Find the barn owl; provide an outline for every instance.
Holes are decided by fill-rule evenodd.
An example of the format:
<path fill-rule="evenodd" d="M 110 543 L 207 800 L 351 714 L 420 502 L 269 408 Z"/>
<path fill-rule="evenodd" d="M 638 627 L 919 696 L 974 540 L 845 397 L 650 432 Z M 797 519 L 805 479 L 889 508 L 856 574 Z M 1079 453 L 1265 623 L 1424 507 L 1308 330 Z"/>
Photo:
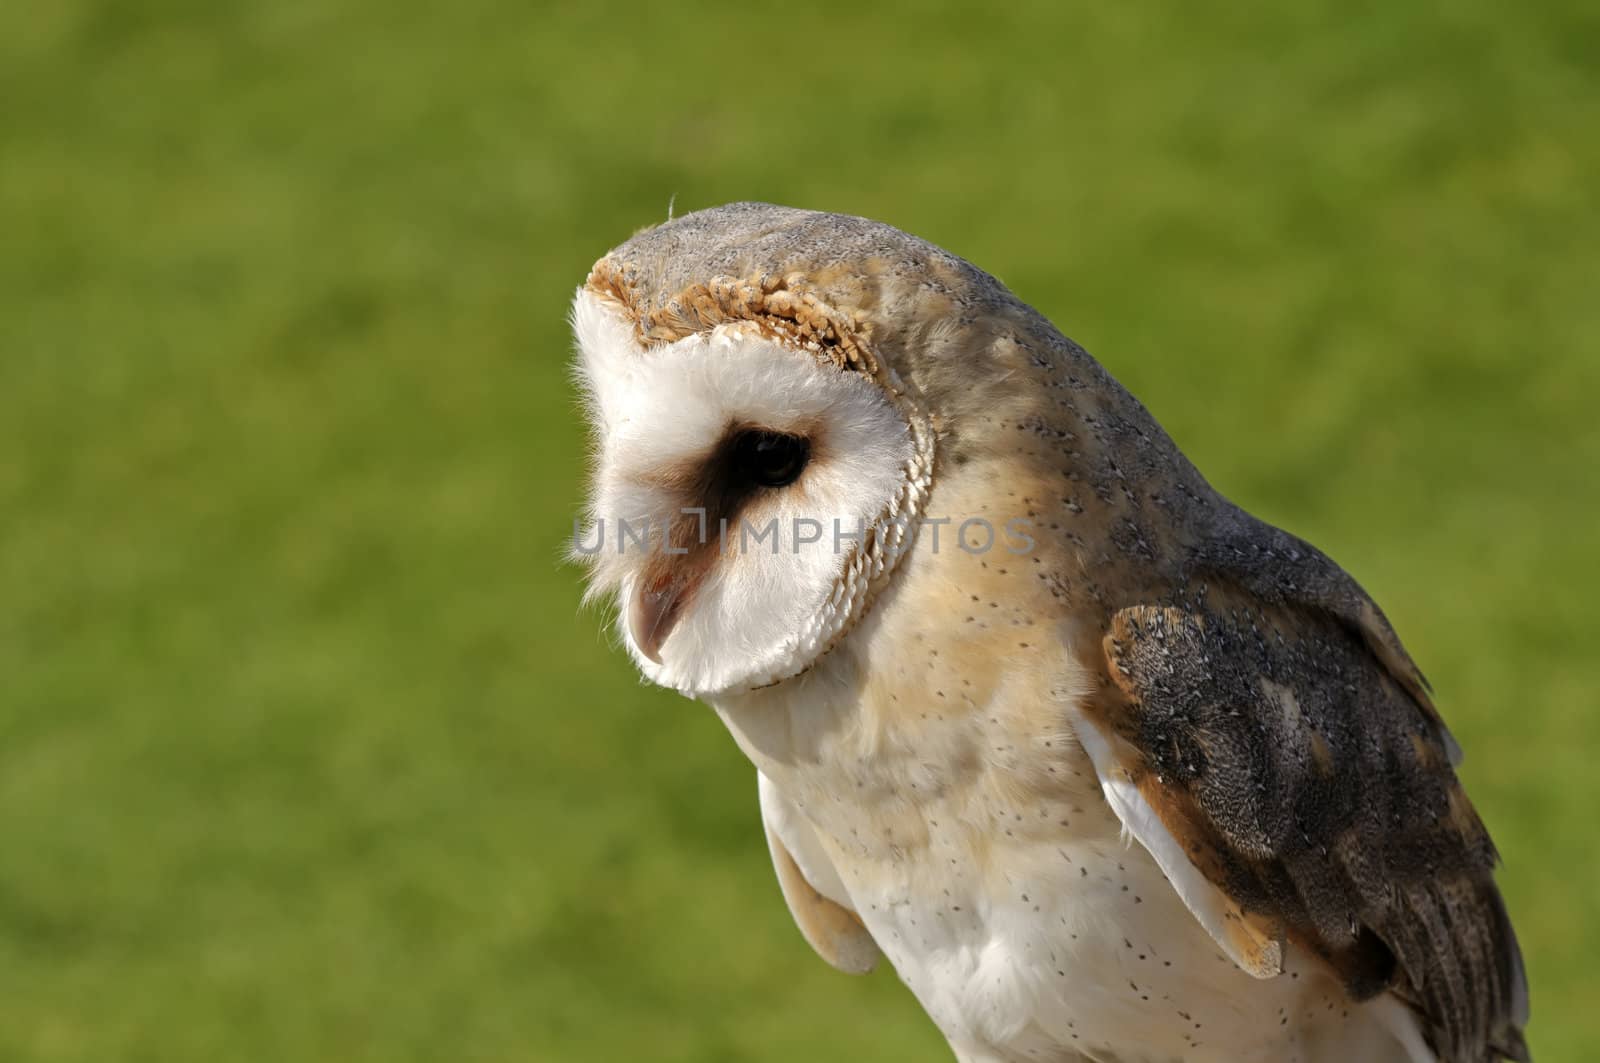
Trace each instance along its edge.
<path fill-rule="evenodd" d="M 885 956 L 963 1061 L 1474 1063 L 1526 1058 L 1527 991 L 1518 946 L 1492 875 L 1497 853 L 1453 772 L 1460 755 L 1423 678 L 1375 602 L 1322 552 L 1230 504 L 1206 482 L 1144 408 L 1093 359 L 989 275 L 931 244 L 867 219 L 739 203 L 689 215 L 639 233 L 595 264 L 570 311 L 595 454 L 587 517 L 574 541 L 596 596 L 615 597 L 625 649 L 648 679 L 710 704 L 757 770 L 757 799 L 780 888 L 805 940 L 835 968 L 863 973 Z"/>

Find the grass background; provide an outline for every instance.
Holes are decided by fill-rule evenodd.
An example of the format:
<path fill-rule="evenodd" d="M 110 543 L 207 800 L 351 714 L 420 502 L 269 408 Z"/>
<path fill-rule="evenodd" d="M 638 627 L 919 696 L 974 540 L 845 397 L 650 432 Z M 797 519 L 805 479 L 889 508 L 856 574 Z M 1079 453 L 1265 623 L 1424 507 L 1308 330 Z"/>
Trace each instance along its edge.
<path fill-rule="evenodd" d="M 1590 0 L 1255 4 L 1221 10 L 1146 4 L 875 5 L 824 0 L 797 7 L 421 0 L 53 0 L 0 6 L 0 1055 L 5 1060 L 935 1060 L 943 1046 L 891 974 L 852 981 L 815 960 L 788 921 L 763 850 L 751 771 L 706 709 L 637 683 L 559 558 L 579 496 L 583 443 L 566 374 L 565 304 L 596 256 L 664 213 L 749 197 L 876 216 L 939 242 L 996 273 L 1088 347 L 1142 398 L 1225 493 L 1331 551 L 1385 603 L 1467 749 L 1466 781 L 1507 857 L 1502 880 L 1529 958 L 1539 1060 L 1590 1060 L 1600 1053 L 1600 809 L 1597 531 L 1600 466 L 1600 17 Z"/>

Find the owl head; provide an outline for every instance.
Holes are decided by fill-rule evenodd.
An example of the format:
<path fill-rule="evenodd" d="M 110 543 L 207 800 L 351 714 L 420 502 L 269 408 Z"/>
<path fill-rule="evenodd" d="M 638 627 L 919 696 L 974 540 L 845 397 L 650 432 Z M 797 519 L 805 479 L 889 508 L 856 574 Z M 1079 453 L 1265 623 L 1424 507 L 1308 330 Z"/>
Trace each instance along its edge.
<path fill-rule="evenodd" d="M 570 315 L 578 346 L 577 371 L 595 444 L 586 521 L 574 530 L 574 555 L 590 568 L 591 596 L 616 595 L 623 644 L 649 679 L 702 699 L 781 683 L 808 670 L 852 631 L 907 565 L 937 564 L 926 547 L 928 521 L 958 525 L 967 517 L 951 484 L 994 482 L 1002 458 L 1008 483 L 1025 483 L 1029 455 L 1058 461 L 1066 423 L 1037 416 L 1044 404 L 1091 417 L 1112 384 L 1095 363 L 991 277 L 943 250 L 879 222 L 759 204 L 736 204 L 695 213 L 642 232 L 600 260 L 576 295 Z M 1013 512 L 988 512 L 989 531 Z M 929 511 L 938 490 L 949 513 Z M 951 553 L 958 528 L 949 527 L 943 545 Z"/>
<path fill-rule="evenodd" d="M 650 680 L 702 697 L 778 683 L 804 671 L 858 620 L 903 555 L 929 490 L 935 438 L 926 413 L 893 368 L 874 352 L 859 319 L 819 298 L 802 273 L 752 247 L 752 228 L 815 217 L 802 212 L 742 206 L 691 216 L 641 235 L 600 261 L 574 299 L 571 318 L 579 349 L 578 372 L 593 432 L 594 458 L 587 526 L 575 531 L 574 554 L 591 567 L 591 594 L 616 593 L 623 643 Z"/>

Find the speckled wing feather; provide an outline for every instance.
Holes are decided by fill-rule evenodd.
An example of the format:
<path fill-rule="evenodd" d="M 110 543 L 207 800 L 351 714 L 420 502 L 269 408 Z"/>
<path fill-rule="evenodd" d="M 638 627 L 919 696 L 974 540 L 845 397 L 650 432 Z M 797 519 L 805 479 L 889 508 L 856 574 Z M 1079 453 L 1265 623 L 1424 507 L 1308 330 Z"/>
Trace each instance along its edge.
<path fill-rule="evenodd" d="M 1316 953 L 1338 970 L 1357 999 L 1391 991 L 1417 1009 L 1434 1050 L 1448 1063 L 1528 1058 L 1520 1028 L 1527 1019 L 1527 993 L 1518 946 L 1492 875 L 1497 852 L 1454 774 L 1455 748 L 1427 697 L 1425 684 L 1374 603 L 1331 560 L 1300 540 L 1239 513 L 1237 522 L 1194 553 L 1178 591 L 1113 612 L 1103 643 L 1108 680 L 1089 717 L 1123 787 L 1134 786 L 1196 868 L 1230 900 L 1257 940 L 1285 940 Z"/>
<path fill-rule="evenodd" d="M 764 776 L 758 774 L 760 801 L 767 842 L 782 893 L 799 930 L 817 954 L 834 968 L 848 974 L 865 974 L 874 969 L 881 954 L 876 944 L 856 912 L 842 903 L 849 898 L 833 867 L 818 842 L 812 827 Z"/>

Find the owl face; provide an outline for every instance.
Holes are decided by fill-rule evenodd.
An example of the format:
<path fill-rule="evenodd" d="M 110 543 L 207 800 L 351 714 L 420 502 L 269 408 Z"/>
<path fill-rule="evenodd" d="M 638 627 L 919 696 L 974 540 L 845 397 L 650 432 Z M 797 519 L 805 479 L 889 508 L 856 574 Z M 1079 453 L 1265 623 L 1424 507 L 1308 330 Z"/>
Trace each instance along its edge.
<path fill-rule="evenodd" d="M 583 288 L 574 302 L 572 322 L 579 349 L 578 369 L 595 446 L 586 529 L 575 529 L 574 554 L 591 569 L 591 596 L 616 593 L 623 642 L 647 678 L 697 698 L 773 684 L 804 671 L 857 621 L 908 541 L 919 478 L 917 437 L 904 411 L 869 374 L 852 370 L 750 321 L 733 321 L 662 344 L 643 345 L 623 308 L 599 292 Z"/>

